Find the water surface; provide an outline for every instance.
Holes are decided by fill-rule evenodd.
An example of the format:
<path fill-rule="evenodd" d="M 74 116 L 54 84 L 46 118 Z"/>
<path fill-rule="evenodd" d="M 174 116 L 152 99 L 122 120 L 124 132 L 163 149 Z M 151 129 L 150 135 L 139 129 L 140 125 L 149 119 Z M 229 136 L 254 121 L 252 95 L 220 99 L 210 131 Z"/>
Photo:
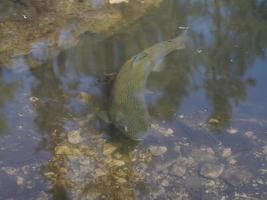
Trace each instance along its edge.
<path fill-rule="evenodd" d="M 267 175 L 267 94 L 266 90 L 267 80 L 267 2 L 263 0 L 231 1 L 197 1 L 165 0 L 159 8 L 153 10 L 120 32 L 108 37 L 104 34 L 86 33 L 80 36 L 77 45 L 61 52 L 45 63 L 30 70 L 18 71 L 0 67 L 0 199 L 262 199 L 266 199 Z M 164 60 L 164 71 L 151 73 L 147 85 L 150 92 L 146 98 L 150 115 L 157 124 L 158 133 L 148 134 L 144 141 L 135 142 L 123 137 L 113 128 L 97 115 L 108 111 L 113 78 L 128 59 L 152 45 L 179 35 L 185 29 L 187 29 L 188 44 L 185 50 L 172 52 Z M 36 52 L 42 56 L 46 52 Z"/>

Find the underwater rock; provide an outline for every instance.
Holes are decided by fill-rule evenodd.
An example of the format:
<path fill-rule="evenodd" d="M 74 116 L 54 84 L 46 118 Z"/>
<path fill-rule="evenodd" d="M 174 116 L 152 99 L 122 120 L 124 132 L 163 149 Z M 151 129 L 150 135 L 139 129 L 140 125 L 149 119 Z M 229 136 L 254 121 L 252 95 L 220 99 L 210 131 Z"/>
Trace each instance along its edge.
<path fill-rule="evenodd" d="M 42 191 L 38 194 L 38 195 L 36 199 L 37 200 L 49 200 L 50 199 L 48 194 L 46 192 Z"/>
<path fill-rule="evenodd" d="M 118 177 L 117 179 L 117 183 L 124 184 L 122 183 L 127 183 L 127 180 L 123 178 Z"/>
<path fill-rule="evenodd" d="M 173 166 L 173 174 L 179 177 L 181 177 L 185 175 L 187 168 L 184 166 L 177 164 Z"/>
<path fill-rule="evenodd" d="M 109 143 L 105 143 L 107 144 L 104 144 L 103 150 L 103 154 L 106 156 L 110 155 L 117 150 L 117 146 L 114 146 L 116 145 Z"/>
<path fill-rule="evenodd" d="M 262 151 L 265 156 L 267 156 L 267 145 L 266 145 L 262 147 L 263 151 Z"/>
<path fill-rule="evenodd" d="M 230 168 L 225 170 L 222 176 L 225 181 L 229 184 L 233 186 L 239 186 L 243 184 L 246 184 L 250 182 L 252 177 L 252 173 L 245 168 L 243 167 L 233 167 L 235 168 Z"/>
<path fill-rule="evenodd" d="M 17 185 L 22 186 L 24 183 L 24 178 L 20 176 L 17 176 L 16 179 Z"/>
<path fill-rule="evenodd" d="M 55 154 L 58 155 L 62 155 L 75 156 L 80 155 L 80 151 L 77 149 L 69 147 L 65 145 L 61 145 L 63 146 L 59 146 L 55 147 Z"/>
<path fill-rule="evenodd" d="M 216 159 L 214 151 L 212 148 L 207 147 L 203 146 L 205 147 L 201 147 L 200 149 L 196 148 L 193 149 L 191 155 L 194 161 L 201 163 L 207 162 L 211 162 Z"/>
<path fill-rule="evenodd" d="M 213 125 L 217 125 L 221 122 L 219 120 L 214 118 L 210 118 L 208 121 L 209 124 Z"/>
<path fill-rule="evenodd" d="M 109 3 L 112 4 L 126 3 L 130 2 L 127 0 L 109 0 Z"/>
<path fill-rule="evenodd" d="M 44 176 L 51 180 L 55 181 L 56 180 L 56 176 L 58 176 L 53 172 L 46 172 L 45 171 Z"/>
<path fill-rule="evenodd" d="M 224 166 L 223 164 L 211 163 L 206 163 L 204 164 L 200 167 L 200 169 L 199 174 L 204 177 L 207 178 L 213 179 L 217 178 L 222 174 L 224 170 Z"/>
<path fill-rule="evenodd" d="M 237 162 L 236 158 L 234 157 L 236 156 L 230 156 L 227 160 L 230 165 L 235 165 Z"/>
<path fill-rule="evenodd" d="M 34 103 L 38 102 L 39 100 L 39 98 L 34 96 L 30 96 L 32 97 L 29 97 L 29 100 Z"/>
<path fill-rule="evenodd" d="M 108 159 L 105 160 L 107 164 L 111 167 L 120 167 L 125 165 L 125 162 L 122 160 Z"/>
<path fill-rule="evenodd" d="M 86 92 L 80 92 L 77 97 L 80 101 L 84 103 L 88 103 L 92 97 L 91 96 L 91 95 Z"/>
<path fill-rule="evenodd" d="M 174 132 L 173 130 L 174 129 L 161 127 L 157 124 L 152 124 L 151 127 L 160 133 L 164 136 L 166 137 L 173 136 Z"/>
<path fill-rule="evenodd" d="M 160 128 L 159 130 L 160 134 L 161 132 L 163 136 L 168 137 L 173 135 L 174 133 L 174 131 L 170 128 Z"/>
<path fill-rule="evenodd" d="M 161 182 L 161 185 L 164 187 L 168 187 L 169 186 L 169 182 L 165 179 Z"/>
<path fill-rule="evenodd" d="M 82 142 L 82 139 L 80 135 L 81 131 L 79 128 L 78 130 L 76 130 L 69 132 L 67 136 L 68 138 L 69 143 L 74 144 L 78 144 Z"/>
<path fill-rule="evenodd" d="M 99 168 L 98 167 L 95 171 L 94 177 L 97 178 L 101 176 L 105 176 L 106 174 L 106 173 L 103 169 Z"/>
<path fill-rule="evenodd" d="M 235 128 L 231 127 L 227 129 L 227 133 L 231 134 L 235 134 L 238 133 L 239 130 Z"/>
<path fill-rule="evenodd" d="M 149 149 L 150 153 L 154 156 L 160 156 L 164 155 L 167 151 L 167 147 L 163 146 L 150 146 Z"/>
<path fill-rule="evenodd" d="M 224 148 L 222 152 L 222 156 L 224 157 L 228 157 L 231 156 L 232 152 L 231 148 Z"/>
<path fill-rule="evenodd" d="M 254 132 L 250 131 L 246 131 L 244 135 L 248 138 L 251 139 L 255 140 L 256 138 L 257 140 L 257 137 Z"/>

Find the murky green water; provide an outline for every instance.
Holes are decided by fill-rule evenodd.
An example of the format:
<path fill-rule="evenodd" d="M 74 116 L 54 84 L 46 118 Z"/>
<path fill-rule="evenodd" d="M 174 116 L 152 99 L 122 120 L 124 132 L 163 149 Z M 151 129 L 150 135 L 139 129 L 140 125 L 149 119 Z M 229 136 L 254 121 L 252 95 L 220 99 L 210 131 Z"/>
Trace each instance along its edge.
<path fill-rule="evenodd" d="M 122 31 L 108 37 L 104 34 L 86 33 L 81 36 L 77 45 L 60 53 L 42 65 L 30 70 L 10 70 L 4 67 L 0 67 L 0 199 L 156 199 L 266 199 L 267 177 L 267 43 L 267 2 L 263 0 L 231 1 L 197 1 L 165 0 L 159 9 L 154 9 Z M 116 130 L 101 119 L 100 114 L 108 111 L 113 80 L 123 64 L 133 56 L 156 43 L 178 36 L 184 29 L 188 29 L 187 33 L 188 41 L 186 49 L 173 52 L 164 58 L 164 71 L 151 73 L 147 85 L 149 92 L 146 98 L 149 113 L 155 124 L 156 131 L 147 135 L 143 141 L 132 141 L 119 135 Z M 15 68 L 26 67 L 22 60 L 17 60 Z M 37 50 L 36 54 L 41 58 L 46 57 L 47 52 Z M 0 14 L 1 20 L 6 15 Z"/>

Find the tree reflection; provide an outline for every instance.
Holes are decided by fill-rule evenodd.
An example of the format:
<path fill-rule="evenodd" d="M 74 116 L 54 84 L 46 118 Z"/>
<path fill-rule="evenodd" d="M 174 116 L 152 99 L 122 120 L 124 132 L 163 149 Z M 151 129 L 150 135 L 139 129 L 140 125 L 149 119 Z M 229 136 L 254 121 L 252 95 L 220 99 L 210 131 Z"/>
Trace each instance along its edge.
<path fill-rule="evenodd" d="M 208 98 L 212 105 L 211 118 L 219 119 L 221 128 L 230 125 L 233 107 L 233 103 L 237 104 L 241 101 L 245 100 L 247 96 L 247 87 L 252 85 L 257 81 L 250 79 L 246 79 L 247 70 L 252 67 L 252 65 L 256 58 L 260 56 L 264 56 L 264 49 L 266 48 L 267 36 L 267 28 L 262 24 L 266 23 L 263 16 L 259 14 L 255 15 L 262 6 L 255 1 L 247 1 L 243 5 L 241 2 L 233 1 L 220 1 L 214 0 L 212 5 L 213 7 L 209 8 L 208 16 L 212 24 L 212 42 L 202 43 L 202 45 L 207 51 L 207 55 L 201 64 L 205 66 L 204 88 L 205 88 Z"/>
<path fill-rule="evenodd" d="M 12 100 L 14 97 L 14 93 L 16 90 L 17 86 L 15 82 L 10 81 L 6 79 L 6 75 L 7 75 L 5 70 L 0 68 L 0 95 L 1 93 L 0 102 L 0 133 L 1 135 L 4 131 L 6 127 L 5 119 L 4 118 L 5 114 L 4 107 L 5 109 L 5 104 Z"/>
<path fill-rule="evenodd" d="M 246 100 L 248 87 L 256 85 L 256 80 L 246 76 L 248 70 L 252 67 L 255 60 L 260 57 L 264 57 L 267 41 L 266 12 L 266 3 L 263 1 L 256 1 L 252 0 L 244 2 L 232 1 L 220 1 L 216 0 L 206 2 L 196 1 L 168 1 L 169 6 L 183 10 L 186 17 L 186 21 L 189 28 L 189 42 L 191 47 L 185 60 L 177 55 L 175 60 L 172 55 L 167 60 L 165 72 L 160 74 L 158 80 L 154 74 L 154 85 L 165 95 L 161 95 L 157 104 L 152 106 L 159 113 L 156 115 L 162 119 L 170 119 L 175 113 L 185 97 L 193 91 L 192 88 L 202 88 L 206 91 L 206 96 L 211 105 L 211 109 L 209 118 L 217 119 L 220 123 L 216 125 L 215 129 L 220 130 L 230 125 L 232 116 L 233 106 L 241 102 Z M 172 17 L 173 23 L 153 19 L 153 22 L 158 24 L 153 26 L 161 29 L 154 31 L 160 34 L 163 38 L 170 33 L 170 28 L 166 34 L 164 28 L 168 23 L 171 28 L 175 24 L 183 24 L 179 13 Z M 196 86 L 192 81 L 193 73 L 199 70 L 205 73 L 201 74 L 197 77 L 202 79 Z M 178 65 L 176 70 L 171 65 Z M 199 50 L 199 55 L 195 52 Z"/>

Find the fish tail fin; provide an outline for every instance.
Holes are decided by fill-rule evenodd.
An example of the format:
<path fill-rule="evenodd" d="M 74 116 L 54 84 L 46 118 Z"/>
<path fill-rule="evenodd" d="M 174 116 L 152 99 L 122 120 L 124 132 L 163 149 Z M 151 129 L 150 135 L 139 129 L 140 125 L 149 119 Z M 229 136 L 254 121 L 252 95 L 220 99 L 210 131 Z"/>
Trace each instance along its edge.
<path fill-rule="evenodd" d="M 188 29 L 184 30 L 177 38 L 176 49 L 178 50 L 180 49 L 184 49 L 186 46 L 187 37 L 188 33 Z"/>

